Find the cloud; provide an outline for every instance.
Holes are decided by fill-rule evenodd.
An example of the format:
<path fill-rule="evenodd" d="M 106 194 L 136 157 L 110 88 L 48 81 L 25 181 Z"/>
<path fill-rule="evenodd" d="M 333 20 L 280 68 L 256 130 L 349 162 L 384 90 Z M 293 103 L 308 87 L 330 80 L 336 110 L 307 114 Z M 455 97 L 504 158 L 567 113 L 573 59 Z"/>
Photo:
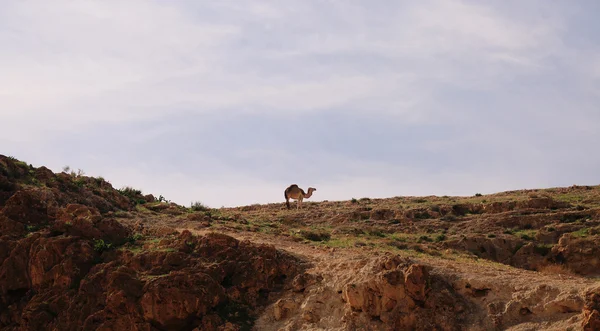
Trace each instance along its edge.
<path fill-rule="evenodd" d="M 594 4 L 549 5 L 544 1 L 488 3 L 454 0 L 430 0 L 411 3 L 387 1 L 367 4 L 359 1 L 329 2 L 316 1 L 210 2 L 185 1 L 173 3 L 140 1 L 115 2 L 58 0 L 51 3 L 7 1 L 0 4 L 0 90 L 2 127 L 0 138 L 1 153 L 11 154 L 38 165 L 48 164 L 56 170 L 67 164 L 110 179 L 117 185 L 133 185 L 184 203 L 197 199 L 214 206 L 279 200 L 280 190 L 292 182 L 320 185 L 316 198 L 330 199 L 407 194 L 469 194 L 517 187 L 596 182 L 599 159 L 590 152 L 600 137 L 598 41 Z"/>

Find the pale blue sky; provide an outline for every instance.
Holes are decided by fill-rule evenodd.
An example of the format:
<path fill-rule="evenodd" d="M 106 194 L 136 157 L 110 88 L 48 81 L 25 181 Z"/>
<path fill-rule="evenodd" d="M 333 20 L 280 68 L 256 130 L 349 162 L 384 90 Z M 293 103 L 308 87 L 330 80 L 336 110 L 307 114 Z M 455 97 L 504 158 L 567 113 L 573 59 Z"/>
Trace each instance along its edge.
<path fill-rule="evenodd" d="M 82 169 L 89 175 L 106 177 L 116 188 L 129 185 L 188 206 L 191 201 L 201 201 L 213 207 L 282 201 L 283 189 L 291 183 L 317 187 L 315 201 L 405 195 L 468 195 L 523 188 L 600 184 L 600 23 L 597 19 L 600 2 L 496 1 L 258 1 L 78 1 L 58 0 L 50 1 L 0 1 L 0 152 L 59 172 L 64 165 Z"/>

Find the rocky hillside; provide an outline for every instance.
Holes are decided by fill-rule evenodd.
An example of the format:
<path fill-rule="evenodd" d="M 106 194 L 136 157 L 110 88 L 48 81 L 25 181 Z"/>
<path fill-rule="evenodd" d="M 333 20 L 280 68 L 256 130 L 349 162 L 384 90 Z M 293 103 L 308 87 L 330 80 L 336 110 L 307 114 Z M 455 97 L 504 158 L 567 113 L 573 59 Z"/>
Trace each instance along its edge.
<path fill-rule="evenodd" d="M 515 191 L 469 197 L 402 197 L 314 203 L 305 202 L 302 210 L 286 210 L 284 203 L 215 209 L 179 206 L 129 188 L 117 190 L 107 181 L 74 173 L 55 173 L 44 167 L 36 168 L 21 161 L 0 155 L 0 330 L 482 330 L 600 330 L 600 187 L 594 186 Z"/>

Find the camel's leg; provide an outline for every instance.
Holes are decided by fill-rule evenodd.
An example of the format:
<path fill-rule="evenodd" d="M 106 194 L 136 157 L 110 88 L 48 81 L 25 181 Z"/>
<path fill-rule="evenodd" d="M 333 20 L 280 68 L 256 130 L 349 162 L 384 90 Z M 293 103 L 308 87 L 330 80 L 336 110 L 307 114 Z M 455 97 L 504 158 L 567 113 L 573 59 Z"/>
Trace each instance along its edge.
<path fill-rule="evenodd" d="M 298 199 L 297 209 L 300 209 L 302 205 L 302 203 L 303 198 L 301 195 Z"/>

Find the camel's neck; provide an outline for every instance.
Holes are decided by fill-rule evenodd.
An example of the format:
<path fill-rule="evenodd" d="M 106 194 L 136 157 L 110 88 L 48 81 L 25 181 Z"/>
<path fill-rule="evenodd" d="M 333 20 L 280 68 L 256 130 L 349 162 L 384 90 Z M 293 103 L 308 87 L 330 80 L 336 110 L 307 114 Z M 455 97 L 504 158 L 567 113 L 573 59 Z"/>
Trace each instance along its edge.
<path fill-rule="evenodd" d="M 312 196 L 313 190 L 309 190 L 307 194 L 304 195 L 304 198 L 310 198 Z"/>

